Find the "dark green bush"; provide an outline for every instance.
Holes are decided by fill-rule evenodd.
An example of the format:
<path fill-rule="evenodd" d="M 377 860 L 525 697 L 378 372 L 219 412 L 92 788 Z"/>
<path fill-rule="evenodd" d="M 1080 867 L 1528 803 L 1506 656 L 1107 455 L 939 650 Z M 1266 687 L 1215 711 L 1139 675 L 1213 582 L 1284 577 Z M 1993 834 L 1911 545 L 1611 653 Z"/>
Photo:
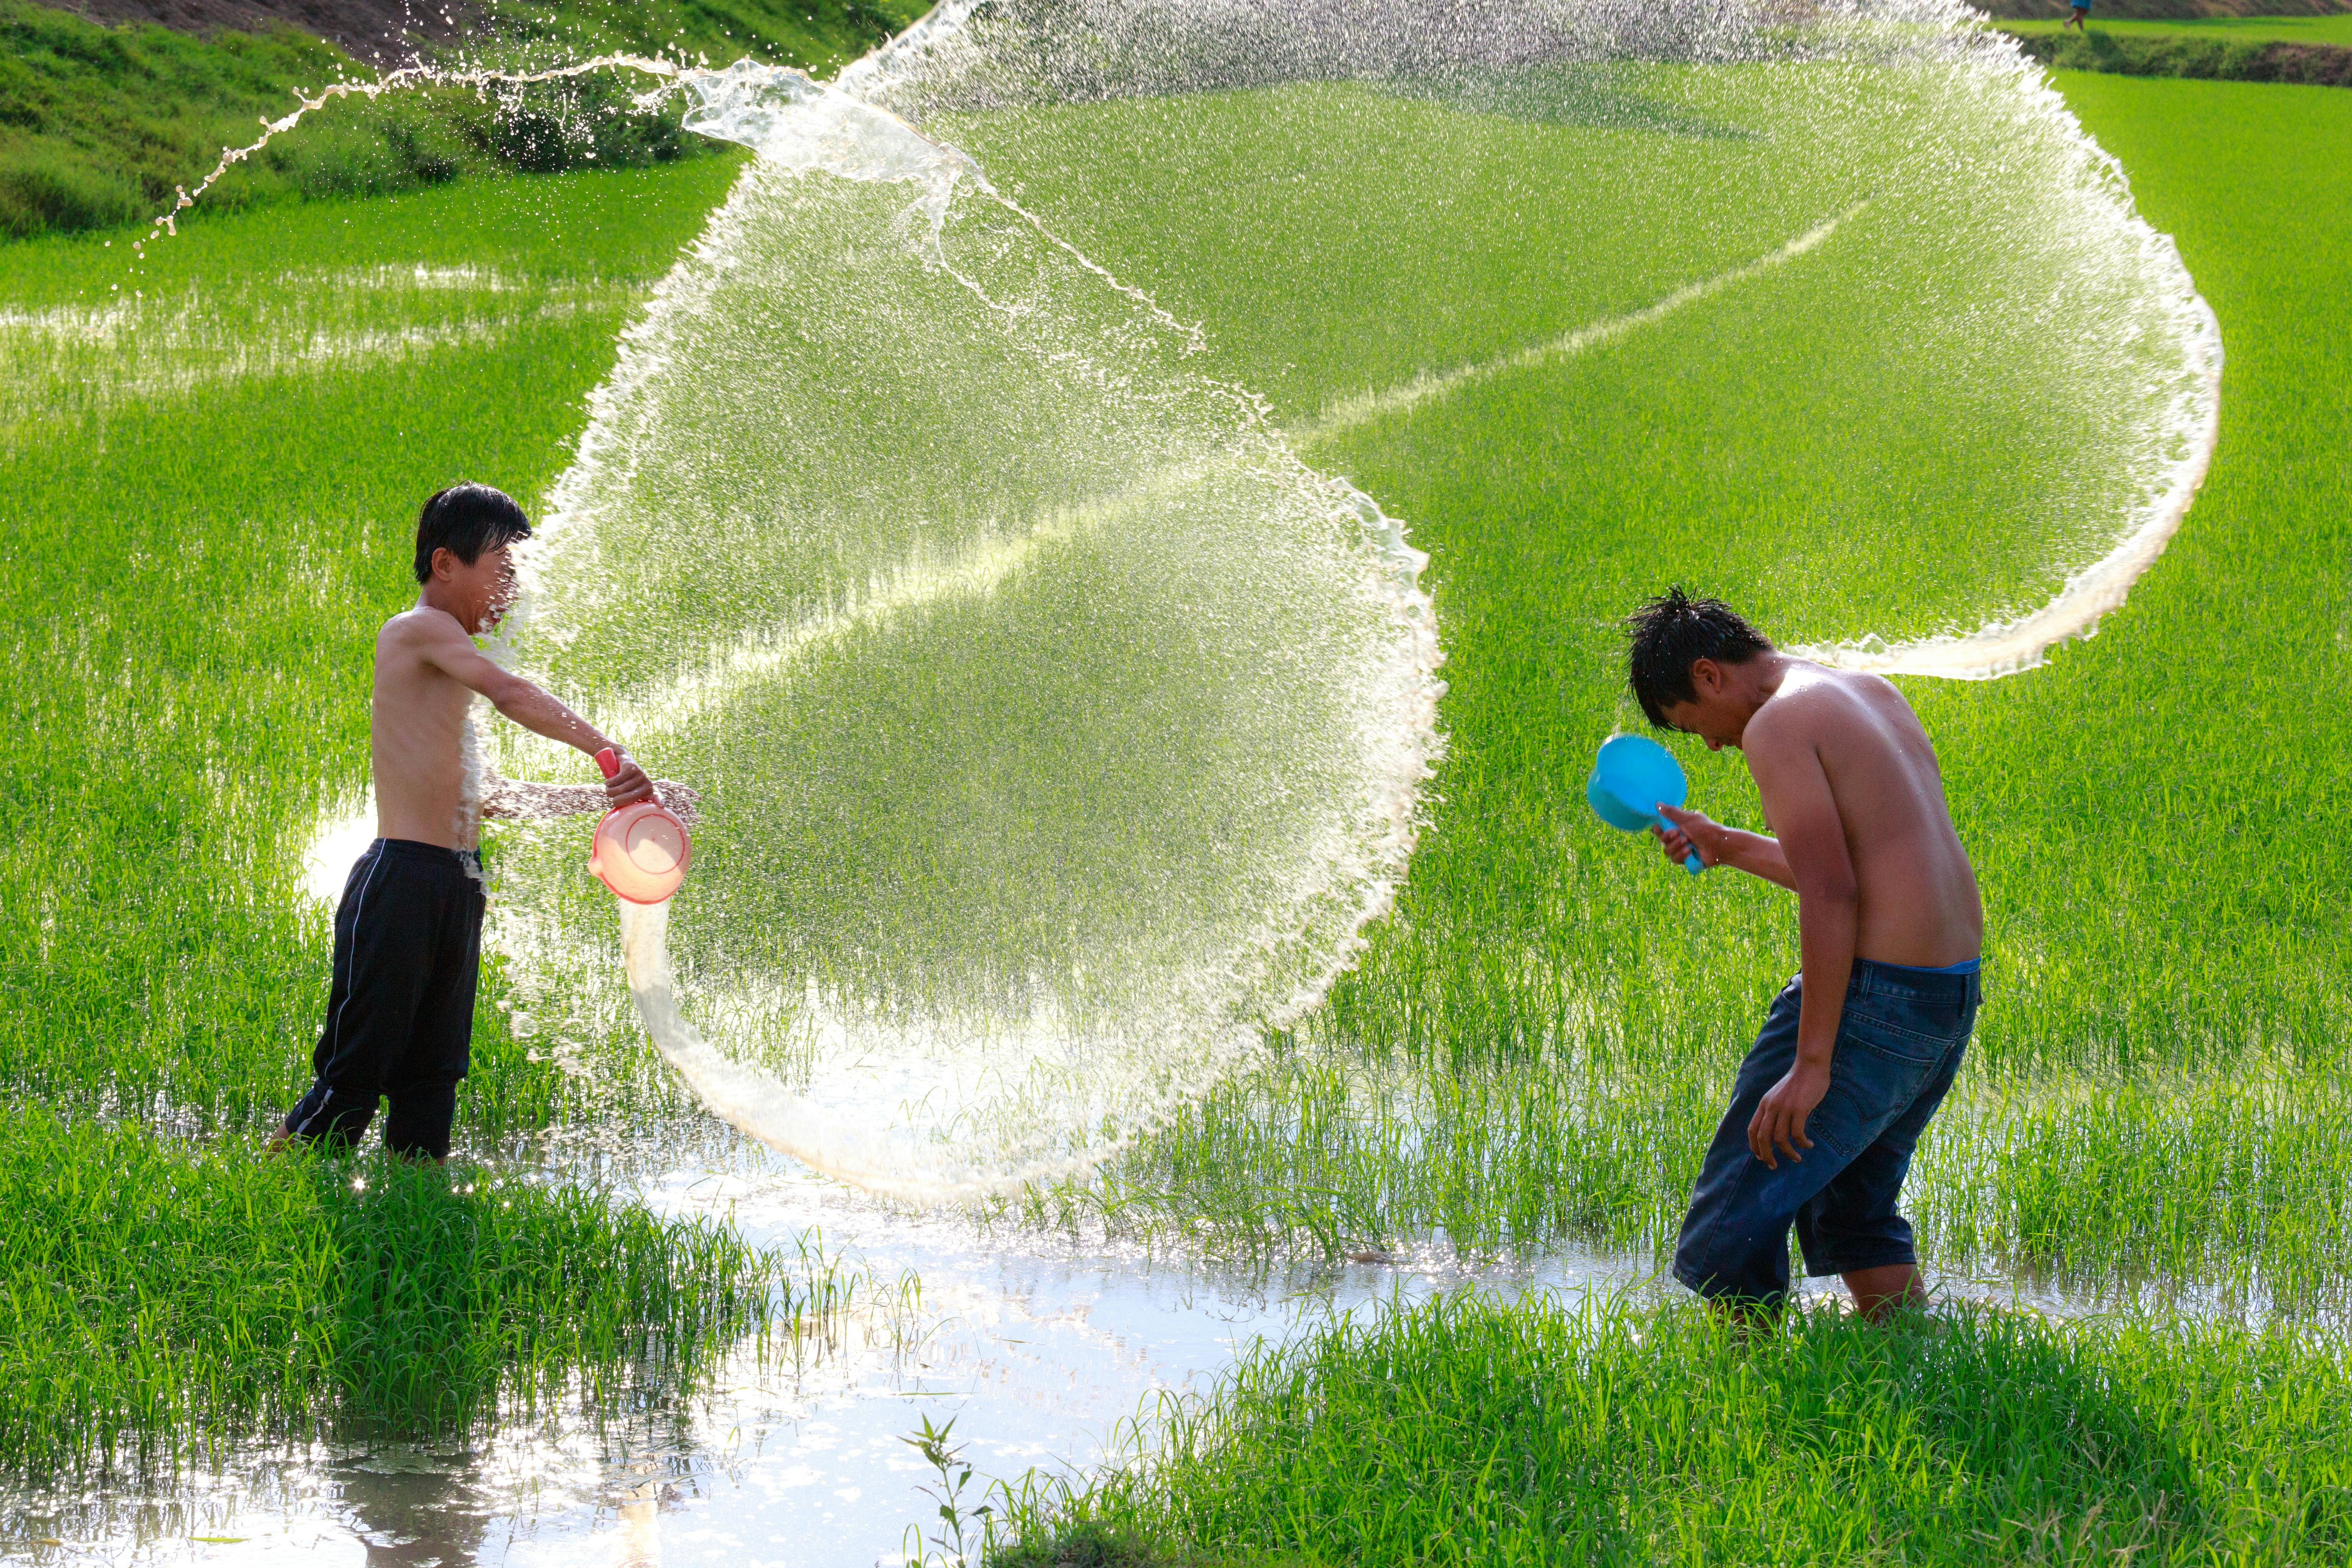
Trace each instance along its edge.
<path fill-rule="evenodd" d="M 2050 68 L 2141 76 L 2352 86 L 2352 49 L 2326 45 L 2197 37 L 2125 36 L 2094 30 L 2081 34 L 2029 36 L 2019 38 L 2025 54 Z"/>

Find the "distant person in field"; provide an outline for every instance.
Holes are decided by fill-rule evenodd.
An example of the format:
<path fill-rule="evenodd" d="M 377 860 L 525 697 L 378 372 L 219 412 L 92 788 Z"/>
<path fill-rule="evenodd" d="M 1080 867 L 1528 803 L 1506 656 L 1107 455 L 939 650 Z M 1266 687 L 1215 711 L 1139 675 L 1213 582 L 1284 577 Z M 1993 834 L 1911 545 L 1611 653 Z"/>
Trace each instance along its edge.
<path fill-rule="evenodd" d="M 2062 23 L 2062 31 L 2069 28 L 2087 34 L 2086 21 L 2091 10 L 2091 0 L 2071 0 L 2070 13 L 2065 21 Z"/>
<path fill-rule="evenodd" d="M 1731 1103 L 1703 1161 L 1675 1255 L 1675 1278 L 1716 1304 L 1777 1310 L 1790 1289 L 1788 1237 L 1793 1224 L 1809 1276 L 1841 1275 L 1859 1310 L 1874 1319 L 1926 1300 L 1910 1229 L 1896 1203 L 1918 1137 L 1955 1079 L 1979 1006 L 1983 918 L 1976 878 L 1950 819 L 1934 748 L 1899 689 L 1877 676 L 1832 669 L 1780 651 L 1726 605 L 1675 590 L 1648 602 L 1631 618 L 1630 685 L 1650 722 L 1743 752 L 1773 837 L 1726 827 L 1698 812 L 1659 805 L 1673 827 L 1654 829 L 1670 861 L 1733 867 L 1796 892 L 1802 971 L 1777 996 L 1733 1083 Z"/>
<path fill-rule="evenodd" d="M 337 911 L 330 994 L 313 1063 L 317 1080 L 285 1119 L 271 1146 L 314 1139 L 348 1146 L 367 1129 L 383 1097 L 390 1100 L 383 1143 L 394 1153 L 440 1160 L 447 1154 L 457 1085 L 468 1069 L 485 892 L 476 843 L 481 816 L 540 816 L 629 804 L 656 795 L 656 785 L 624 750 L 552 696 L 493 662 L 472 641 L 496 625 L 517 594 L 511 547 L 532 531 L 520 506 L 490 486 L 462 483 L 431 496 L 419 513 L 414 567 L 421 589 L 415 605 L 386 621 L 376 638 L 370 741 L 378 836 L 352 868 Z M 591 756 L 610 746 L 619 754 L 619 772 L 600 786 L 551 787 L 477 776 L 465 761 L 467 712 L 477 693 L 511 720 Z M 690 814 L 693 793 L 667 785 L 672 808 Z"/>

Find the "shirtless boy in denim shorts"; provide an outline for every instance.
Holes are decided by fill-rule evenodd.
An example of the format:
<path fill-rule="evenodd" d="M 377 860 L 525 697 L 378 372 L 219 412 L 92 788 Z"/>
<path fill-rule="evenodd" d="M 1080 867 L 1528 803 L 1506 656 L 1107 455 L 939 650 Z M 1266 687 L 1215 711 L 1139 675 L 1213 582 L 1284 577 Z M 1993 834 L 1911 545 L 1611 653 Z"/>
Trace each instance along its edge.
<path fill-rule="evenodd" d="M 1675 1255 L 1675 1278 L 1717 1305 L 1777 1310 L 1790 1291 L 1788 1235 L 1793 1224 L 1809 1275 L 1840 1274 L 1860 1310 L 1874 1319 L 1926 1300 L 1910 1229 L 1895 1205 L 1917 1139 L 1956 1077 L 1978 1012 L 1983 918 L 1976 879 L 1949 817 L 1933 746 L 1900 691 L 1878 676 L 1835 670 L 1780 651 L 1727 605 L 1673 590 L 1631 616 L 1631 687 L 1652 723 L 1743 751 L 1773 837 L 1723 827 L 1698 812 L 1663 807 L 1672 829 L 1655 829 L 1668 858 L 1738 868 L 1797 893 L 1802 972 L 1778 995 L 1734 1082 L 1732 1102 L 1704 1160 Z"/>

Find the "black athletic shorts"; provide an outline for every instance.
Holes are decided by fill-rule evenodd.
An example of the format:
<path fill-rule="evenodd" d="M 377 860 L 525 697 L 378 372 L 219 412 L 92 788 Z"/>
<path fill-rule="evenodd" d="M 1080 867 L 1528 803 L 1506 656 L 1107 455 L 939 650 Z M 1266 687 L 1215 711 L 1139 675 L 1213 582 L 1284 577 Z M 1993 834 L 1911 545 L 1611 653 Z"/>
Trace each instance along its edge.
<path fill-rule="evenodd" d="M 383 1142 L 390 1152 L 439 1158 L 447 1152 L 457 1084 L 468 1068 L 485 894 L 476 855 L 414 841 L 378 838 L 352 867 L 336 917 L 331 990 L 322 1033 L 312 1057 L 317 1081 L 286 1119 L 297 1137 L 349 1145 L 365 1132 L 382 1096 L 390 1101 Z"/>

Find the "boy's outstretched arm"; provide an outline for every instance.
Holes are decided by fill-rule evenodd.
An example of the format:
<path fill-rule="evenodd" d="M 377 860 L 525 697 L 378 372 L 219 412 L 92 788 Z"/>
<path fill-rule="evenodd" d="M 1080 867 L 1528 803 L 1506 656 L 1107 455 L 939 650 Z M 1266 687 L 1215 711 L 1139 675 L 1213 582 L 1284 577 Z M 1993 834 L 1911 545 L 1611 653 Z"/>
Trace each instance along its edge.
<path fill-rule="evenodd" d="M 1751 720 L 1743 748 L 1799 899 L 1802 994 L 1795 1060 L 1786 1076 L 1762 1098 L 1748 1132 L 1754 1155 L 1776 1170 L 1779 1152 L 1801 1160 L 1800 1149 L 1812 1147 L 1804 1131 L 1808 1117 L 1827 1092 L 1846 989 L 1857 953 L 1858 886 L 1835 799 L 1811 735 L 1785 722 L 1769 725 Z"/>
<path fill-rule="evenodd" d="M 505 778 L 493 773 L 484 780 L 480 804 L 481 816 L 488 819 L 537 820 L 604 812 L 611 807 L 604 784 L 558 784 Z M 656 799 L 683 823 L 692 826 L 698 816 L 699 791 L 675 781 L 656 779 L 652 781 Z"/>
<path fill-rule="evenodd" d="M 1654 827 L 1650 831 L 1660 840 L 1669 861 L 1680 867 L 1690 854 L 1696 853 L 1706 867 L 1727 866 L 1795 891 L 1797 886 L 1778 840 L 1772 837 L 1735 829 L 1714 822 L 1702 813 L 1660 804 L 1657 809 L 1675 826 L 1670 829 Z"/>
<path fill-rule="evenodd" d="M 653 783 L 627 752 L 556 698 L 527 679 L 504 669 L 481 653 L 454 617 L 437 613 L 417 616 L 413 622 L 419 657 L 491 702 L 502 715 L 541 735 L 568 744 L 591 756 L 609 747 L 618 754 L 619 771 L 604 784 L 606 804 L 615 806 L 654 797 Z"/>

